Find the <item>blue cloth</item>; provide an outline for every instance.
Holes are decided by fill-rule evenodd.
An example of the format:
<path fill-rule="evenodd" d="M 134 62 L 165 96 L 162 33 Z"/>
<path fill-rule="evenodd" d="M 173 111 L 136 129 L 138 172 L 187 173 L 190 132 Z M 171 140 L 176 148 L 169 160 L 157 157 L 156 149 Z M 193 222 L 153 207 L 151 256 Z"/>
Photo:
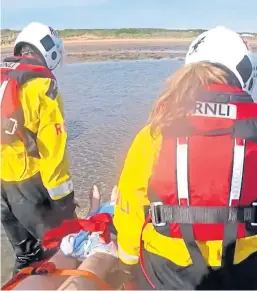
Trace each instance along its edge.
<path fill-rule="evenodd" d="M 85 231 L 80 231 L 79 233 L 70 235 L 74 240 L 73 242 L 73 246 L 69 245 L 72 247 L 72 256 L 76 257 L 78 259 L 83 260 L 85 257 L 85 247 L 88 240 L 89 232 Z M 107 213 L 113 216 L 114 214 L 114 206 L 115 202 L 109 202 L 102 204 L 97 210 L 89 214 L 88 217 L 96 214 L 103 213 Z M 99 238 L 95 237 L 94 238 L 94 241 L 91 241 L 92 245 L 92 247 L 97 244 L 99 244 L 98 242 Z M 103 244 L 104 245 L 99 247 L 104 249 L 108 247 Z M 88 251 L 92 250 L 91 249 L 90 247 Z M 93 238 L 89 238 L 92 240 Z"/>
<path fill-rule="evenodd" d="M 79 231 L 81 232 L 76 235 L 74 235 L 73 252 L 74 254 L 75 252 L 76 257 L 83 257 L 84 255 L 84 249 L 85 243 L 88 238 L 89 232 L 85 231 Z"/>

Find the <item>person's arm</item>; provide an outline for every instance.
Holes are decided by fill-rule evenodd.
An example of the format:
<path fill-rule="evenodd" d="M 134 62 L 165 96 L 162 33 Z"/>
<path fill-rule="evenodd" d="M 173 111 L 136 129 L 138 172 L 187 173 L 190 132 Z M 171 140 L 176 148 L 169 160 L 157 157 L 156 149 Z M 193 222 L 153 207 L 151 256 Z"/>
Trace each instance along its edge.
<path fill-rule="evenodd" d="M 139 132 L 132 144 L 127 155 L 122 173 L 118 185 L 118 199 L 115 207 L 114 224 L 117 230 L 118 254 L 120 260 L 127 265 L 133 265 L 138 263 L 139 258 L 140 236 L 145 217 L 144 206 L 150 205 L 147 194 L 148 187 L 148 183 L 156 156 L 159 150 L 161 140 L 160 136 L 155 140 L 151 137 L 149 125 Z"/>
<path fill-rule="evenodd" d="M 58 90 L 56 81 L 48 79 L 41 79 L 42 87 L 39 103 L 39 123 L 37 137 L 37 144 L 41 158 L 39 161 L 40 172 L 44 186 L 47 188 L 50 196 L 54 201 L 64 197 L 73 192 L 73 185 L 69 168 L 68 154 L 66 149 L 67 137 L 62 100 Z"/>

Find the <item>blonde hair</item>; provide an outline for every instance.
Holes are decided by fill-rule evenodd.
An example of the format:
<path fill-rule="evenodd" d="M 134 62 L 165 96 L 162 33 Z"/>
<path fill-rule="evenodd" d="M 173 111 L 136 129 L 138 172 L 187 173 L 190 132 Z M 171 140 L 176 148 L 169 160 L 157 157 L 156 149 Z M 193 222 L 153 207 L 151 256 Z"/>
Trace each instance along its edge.
<path fill-rule="evenodd" d="M 174 122 L 182 119 L 189 115 L 193 112 L 196 99 L 199 95 L 200 91 L 208 84 L 227 84 L 227 73 L 220 68 L 209 63 L 203 62 L 199 62 L 188 65 L 177 70 L 175 74 L 168 78 L 166 90 L 162 93 L 156 101 L 148 120 L 151 126 L 151 131 L 152 135 L 158 131 L 162 132 L 162 130 L 174 124 Z"/>

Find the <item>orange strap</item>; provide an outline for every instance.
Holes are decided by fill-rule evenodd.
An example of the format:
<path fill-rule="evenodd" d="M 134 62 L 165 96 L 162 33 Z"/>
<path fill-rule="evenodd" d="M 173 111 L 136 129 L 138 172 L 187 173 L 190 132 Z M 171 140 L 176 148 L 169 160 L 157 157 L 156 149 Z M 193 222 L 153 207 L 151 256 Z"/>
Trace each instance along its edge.
<path fill-rule="evenodd" d="M 77 270 L 66 270 L 56 269 L 54 273 L 54 274 L 58 275 L 67 276 L 79 276 L 84 277 L 93 281 L 97 286 L 100 290 L 115 290 L 109 286 L 106 282 L 100 279 L 97 275 L 90 271 L 75 269 Z"/>
<path fill-rule="evenodd" d="M 1 290 L 11 290 L 15 287 L 22 281 L 31 275 L 48 275 L 53 274 L 51 275 L 70 276 L 80 276 L 91 280 L 96 284 L 99 289 L 104 290 L 115 290 L 104 281 L 100 279 L 97 275 L 92 272 L 89 271 L 76 269 L 77 270 L 67 269 L 68 270 L 62 269 L 56 269 L 55 264 L 51 262 L 47 262 L 42 265 L 43 266 L 37 267 L 29 267 L 21 269 L 19 273 L 12 279 L 1 288 Z"/>

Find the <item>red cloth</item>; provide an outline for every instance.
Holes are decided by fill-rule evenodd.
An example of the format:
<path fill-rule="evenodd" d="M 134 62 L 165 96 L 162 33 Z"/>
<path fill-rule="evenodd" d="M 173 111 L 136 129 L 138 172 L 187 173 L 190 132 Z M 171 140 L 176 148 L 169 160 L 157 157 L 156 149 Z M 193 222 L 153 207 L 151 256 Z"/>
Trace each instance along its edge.
<path fill-rule="evenodd" d="M 42 243 L 45 248 L 50 249 L 55 248 L 59 246 L 61 242 L 63 237 L 72 233 L 77 233 L 81 231 L 96 232 L 102 232 L 101 237 L 105 242 L 105 243 L 109 243 L 111 240 L 110 232 L 108 228 L 109 225 L 112 224 L 112 216 L 108 214 L 104 213 L 100 213 L 92 216 L 88 219 L 81 219 L 67 220 L 63 222 L 61 226 L 53 229 L 47 232 L 46 233 L 43 238 Z"/>

